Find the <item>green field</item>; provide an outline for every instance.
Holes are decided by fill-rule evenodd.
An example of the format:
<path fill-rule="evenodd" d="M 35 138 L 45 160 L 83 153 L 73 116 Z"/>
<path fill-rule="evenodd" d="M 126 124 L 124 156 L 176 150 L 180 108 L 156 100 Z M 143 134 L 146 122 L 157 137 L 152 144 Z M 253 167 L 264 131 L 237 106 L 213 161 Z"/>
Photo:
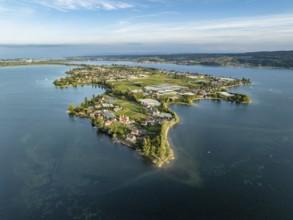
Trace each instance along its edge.
<path fill-rule="evenodd" d="M 123 114 L 133 119 L 140 121 L 146 118 L 146 115 L 141 113 L 142 108 L 140 104 L 132 102 L 125 100 L 119 100 L 114 103 L 122 106 L 123 109 L 115 113 L 116 116 Z"/>
<path fill-rule="evenodd" d="M 144 87 L 148 86 L 164 84 L 170 84 L 174 85 L 187 86 L 190 88 L 194 88 L 199 87 L 199 85 L 193 83 L 197 80 L 193 79 L 186 78 L 180 79 L 176 78 L 172 78 L 165 75 L 150 75 L 149 77 L 136 79 L 122 80 L 117 81 L 113 81 L 109 84 L 111 85 L 116 89 L 120 91 L 126 92 L 130 90 L 141 89 Z"/>

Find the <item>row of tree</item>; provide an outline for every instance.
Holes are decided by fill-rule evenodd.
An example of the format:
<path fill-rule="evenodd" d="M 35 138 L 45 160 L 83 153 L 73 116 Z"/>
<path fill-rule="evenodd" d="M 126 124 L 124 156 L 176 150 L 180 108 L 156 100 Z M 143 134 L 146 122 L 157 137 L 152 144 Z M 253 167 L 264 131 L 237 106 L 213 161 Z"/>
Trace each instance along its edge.
<path fill-rule="evenodd" d="M 168 143 L 167 136 L 168 122 L 166 121 L 165 120 L 161 127 L 161 130 L 159 135 L 153 138 L 148 137 L 144 138 L 142 149 L 143 152 L 147 157 L 154 158 L 159 162 L 163 161 L 173 156 L 173 152 Z"/>
<path fill-rule="evenodd" d="M 234 95 L 232 96 L 228 96 L 230 97 L 224 96 L 221 94 L 217 92 L 212 94 L 211 95 L 212 98 L 221 99 L 232 102 L 241 103 L 249 103 L 250 101 L 250 100 L 249 96 L 242 94 L 234 93 L 230 93 Z"/>

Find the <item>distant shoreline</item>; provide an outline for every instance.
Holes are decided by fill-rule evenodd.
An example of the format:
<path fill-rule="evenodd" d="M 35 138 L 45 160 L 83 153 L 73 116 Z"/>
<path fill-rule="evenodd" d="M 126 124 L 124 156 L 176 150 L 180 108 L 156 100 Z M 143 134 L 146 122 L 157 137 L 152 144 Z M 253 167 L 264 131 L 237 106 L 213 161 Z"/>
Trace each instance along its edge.
<path fill-rule="evenodd" d="M 98 61 L 94 61 L 94 60 L 90 62 L 107 62 L 105 61 L 113 62 L 131 62 L 139 64 L 147 65 L 150 64 L 150 65 L 169 64 L 185 66 L 196 66 L 215 67 L 238 68 L 242 68 L 261 69 L 285 69 L 292 70 L 293 68 L 293 67 L 284 67 L 264 66 L 249 66 L 225 65 L 212 65 L 192 64 L 183 64 L 172 62 L 142 62 L 117 60 L 115 61 L 108 60 Z M 11 67 L 16 67 L 35 66 L 58 65 L 63 66 L 80 66 L 89 65 L 87 64 L 83 64 L 69 63 L 74 61 L 66 62 L 62 63 L 63 62 L 47 61 L 49 62 L 21 63 L 6 63 L 0 62 L 0 68 Z M 79 60 L 83 62 L 88 60 Z M 77 61 L 75 61 L 75 62 L 79 62 Z"/>

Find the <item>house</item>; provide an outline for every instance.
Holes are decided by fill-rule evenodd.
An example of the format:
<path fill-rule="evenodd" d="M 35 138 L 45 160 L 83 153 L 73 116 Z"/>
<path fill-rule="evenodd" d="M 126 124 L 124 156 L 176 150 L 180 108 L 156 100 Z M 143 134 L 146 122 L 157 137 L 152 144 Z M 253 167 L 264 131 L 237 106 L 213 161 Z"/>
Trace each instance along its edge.
<path fill-rule="evenodd" d="M 79 117 L 86 117 L 86 114 L 82 112 L 79 112 Z"/>
<path fill-rule="evenodd" d="M 150 111 L 153 116 L 158 116 L 160 113 L 161 112 L 154 108 L 151 108 Z"/>
<path fill-rule="evenodd" d="M 102 112 L 100 111 L 96 111 L 95 110 L 94 115 L 96 118 L 100 116 L 101 116 Z"/>
<path fill-rule="evenodd" d="M 109 126 L 112 125 L 113 122 L 110 120 L 106 120 L 104 123 L 105 126 Z"/>
<path fill-rule="evenodd" d="M 104 111 L 103 114 L 103 116 L 109 119 L 115 118 L 115 116 L 112 112 L 108 111 Z"/>
<path fill-rule="evenodd" d="M 124 115 L 120 115 L 119 118 L 119 122 L 126 125 L 130 124 L 131 122 L 128 116 Z"/>
<path fill-rule="evenodd" d="M 156 120 L 154 119 L 148 119 L 144 121 L 143 120 L 142 125 L 146 126 L 151 125 L 152 126 L 156 125 Z"/>
<path fill-rule="evenodd" d="M 93 106 L 88 106 L 90 107 L 86 108 L 87 115 L 88 115 L 94 112 L 94 110 L 95 110 Z"/>
<path fill-rule="evenodd" d="M 134 135 L 140 135 L 140 131 L 136 128 L 134 128 L 131 130 L 131 134 Z"/>
<path fill-rule="evenodd" d="M 168 113 L 162 113 L 158 116 L 163 119 L 169 119 L 167 120 L 172 119 L 173 115 L 172 117 L 172 114 Z"/>
<path fill-rule="evenodd" d="M 102 106 L 104 108 L 112 108 L 115 106 L 113 104 L 109 103 L 103 103 Z"/>
<path fill-rule="evenodd" d="M 96 104 L 95 107 L 95 109 L 100 109 L 101 107 L 101 105 L 100 104 Z"/>
<path fill-rule="evenodd" d="M 128 134 L 126 137 L 126 141 L 128 141 L 134 144 L 138 141 L 137 140 L 136 136 L 132 134 Z"/>
<path fill-rule="evenodd" d="M 121 106 L 120 106 L 115 106 L 114 111 L 117 112 L 123 109 L 122 108 Z"/>
<path fill-rule="evenodd" d="M 94 112 L 93 111 L 92 109 L 88 109 L 87 111 L 87 115 L 89 115 Z"/>
<path fill-rule="evenodd" d="M 113 123 L 117 122 L 117 119 L 116 118 L 112 118 L 111 120 Z"/>
<path fill-rule="evenodd" d="M 143 126 L 147 126 L 148 125 L 148 121 L 147 120 L 143 120 L 145 121 L 141 121 L 143 122 L 141 123 Z"/>

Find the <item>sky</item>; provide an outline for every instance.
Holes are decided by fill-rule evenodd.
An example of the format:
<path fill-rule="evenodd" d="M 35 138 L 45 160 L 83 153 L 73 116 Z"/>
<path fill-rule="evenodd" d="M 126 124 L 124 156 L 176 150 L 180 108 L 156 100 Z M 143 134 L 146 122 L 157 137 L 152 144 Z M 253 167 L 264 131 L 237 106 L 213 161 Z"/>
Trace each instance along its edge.
<path fill-rule="evenodd" d="M 293 50 L 293 0 L 287 0 L 145 0 L 17 0 L 0 0 L 0 54 L 16 51 L 23 53 L 30 50 L 41 51 L 57 48 L 65 48 L 71 53 L 80 51 L 78 55 L 128 54 L 160 53 L 164 54 L 168 53 L 225 52 L 235 52 L 285 50 Z M 15 48 L 21 45 L 21 49 Z"/>

